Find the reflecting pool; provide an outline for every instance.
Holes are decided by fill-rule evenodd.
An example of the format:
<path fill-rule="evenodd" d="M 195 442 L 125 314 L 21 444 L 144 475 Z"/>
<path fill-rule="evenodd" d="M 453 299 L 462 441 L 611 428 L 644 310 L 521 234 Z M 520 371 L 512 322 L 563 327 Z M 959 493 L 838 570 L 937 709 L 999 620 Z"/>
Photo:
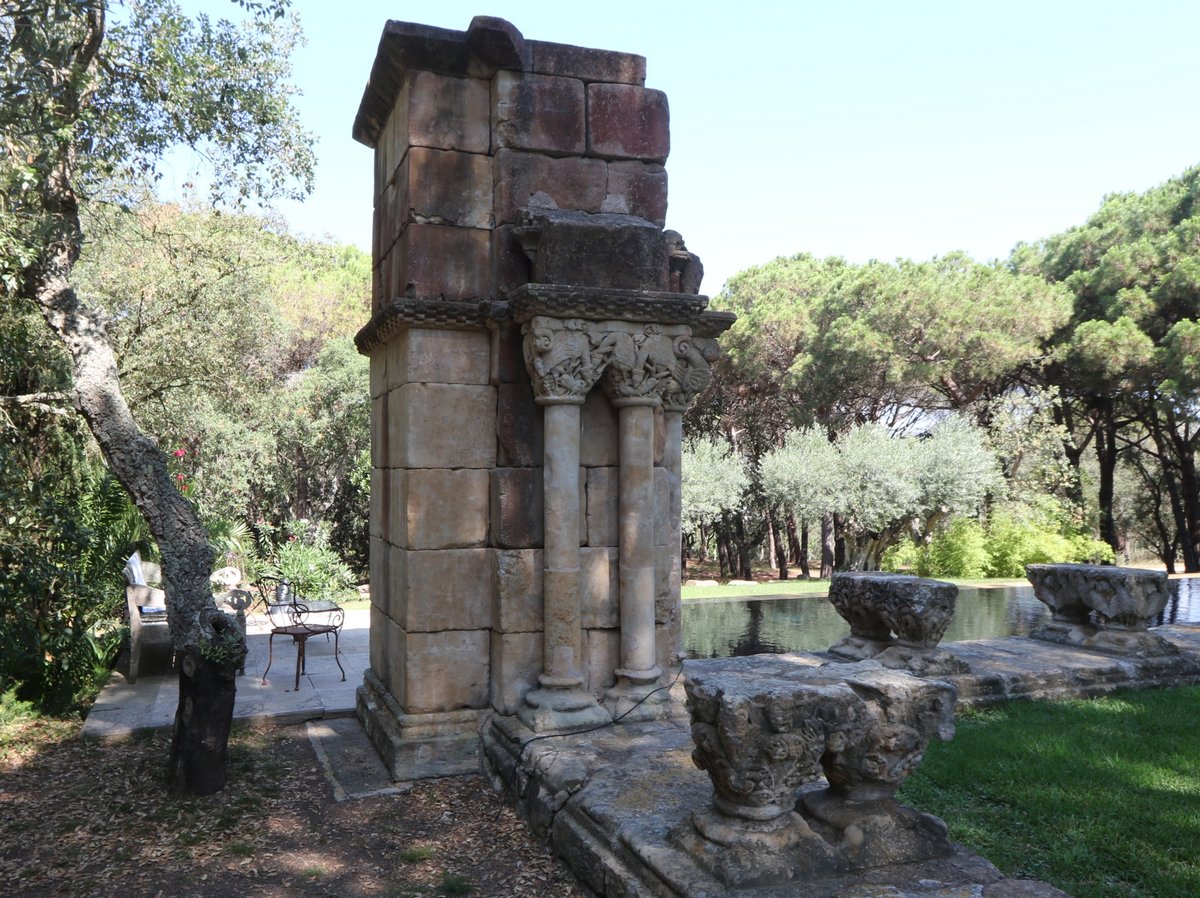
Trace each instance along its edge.
<path fill-rule="evenodd" d="M 683 602 L 683 643 L 689 657 L 706 658 L 797 651 L 822 651 L 848 634 L 850 628 L 822 595 L 793 598 L 698 600 Z M 978 589 L 960 588 L 954 619 L 942 642 L 1027 634 L 1035 625 L 1049 618 L 1049 610 L 1034 597 L 1031 586 Z M 1200 622 L 1200 578 L 1172 580 L 1173 596 L 1158 623 Z"/>

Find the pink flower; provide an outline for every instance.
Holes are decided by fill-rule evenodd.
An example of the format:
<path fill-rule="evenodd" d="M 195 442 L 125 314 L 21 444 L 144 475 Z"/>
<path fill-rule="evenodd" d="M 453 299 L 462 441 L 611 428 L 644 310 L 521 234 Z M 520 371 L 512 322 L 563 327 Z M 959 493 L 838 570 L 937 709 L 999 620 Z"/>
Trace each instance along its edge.
<path fill-rule="evenodd" d="M 181 482 L 185 479 L 185 475 L 182 473 L 177 473 L 175 476 L 177 481 Z"/>
<path fill-rule="evenodd" d="M 173 454 L 176 458 L 182 458 L 187 454 L 185 449 L 181 447 L 175 450 Z"/>

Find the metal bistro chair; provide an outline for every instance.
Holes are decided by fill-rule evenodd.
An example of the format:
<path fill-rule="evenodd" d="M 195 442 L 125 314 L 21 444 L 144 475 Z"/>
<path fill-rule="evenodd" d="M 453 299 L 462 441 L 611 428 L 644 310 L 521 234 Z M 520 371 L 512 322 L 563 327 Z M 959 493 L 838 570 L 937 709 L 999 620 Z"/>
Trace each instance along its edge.
<path fill-rule="evenodd" d="M 265 684 L 273 659 L 273 640 L 276 635 L 290 636 L 297 647 L 296 671 L 293 691 L 298 691 L 300 678 L 305 672 L 306 641 L 312 636 L 323 634 L 333 636 L 336 662 L 342 674 L 342 682 L 346 679 L 345 671 L 340 662 L 339 653 L 339 633 L 344 621 L 344 610 L 335 603 L 327 600 L 304 601 L 291 589 L 288 581 L 284 579 L 276 583 L 273 601 L 266 601 L 271 626 L 268 663 L 261 680 Z"/>

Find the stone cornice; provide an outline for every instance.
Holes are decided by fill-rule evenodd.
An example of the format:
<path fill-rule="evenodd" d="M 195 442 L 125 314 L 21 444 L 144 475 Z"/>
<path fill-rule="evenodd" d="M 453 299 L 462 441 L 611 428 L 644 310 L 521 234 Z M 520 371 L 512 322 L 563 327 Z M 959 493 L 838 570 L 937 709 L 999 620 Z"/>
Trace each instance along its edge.
<path fill-rule="evenodd" d="M 693 325 L 702 320 L 708 301 L 707 297 L 689 294 L 632 290 L 622 290 L 550 284 L 526 284 L 513 293 L 510 300 L 512 319 L 519 322 L 526 322 L 537 316 L 603 321 L 618 321 Z"/>
<path fill-rule="evenodd" d="M 438 328 L 463 330 L 480 329 L 508 318 L 508 304 L 502 301 L 485 300 L 455 301 L 399 297 L 381 307 L 355 336 L 355 343 L 360 353 L 369 354 L 376 348 L 386 343 L 399 332 L 410 327 Z"/>
<path fill-rule="evenodd" d="M 694 336 L 702 338 L 714 338 L 718 337 L 730 328 L 736 320 L 737 316 L 732 312 L 712 310 L 705 310 L 696 322 L 692 324 L 692 331 Z"/>

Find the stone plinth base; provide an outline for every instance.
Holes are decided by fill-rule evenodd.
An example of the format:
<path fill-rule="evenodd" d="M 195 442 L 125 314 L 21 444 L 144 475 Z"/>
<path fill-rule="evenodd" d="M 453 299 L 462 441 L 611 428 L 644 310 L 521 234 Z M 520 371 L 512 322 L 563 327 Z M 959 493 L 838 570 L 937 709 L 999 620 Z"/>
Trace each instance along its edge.
<path fill-rule="evenodd" d="M 469 710 L 424 714 L 406 714 L 372 671 L 367 669 L 363 685 L 357 689 L 356 714 L 375 749 L 396 782 L 476 772 L 479 768 L 479 729 L 488 710 Z"/>
<path fill-rule="evenodd" d="M 967 673 L 969 669 L 967 664 L 943 648 L 937 647 L 913 647 L 900 644 L 895 644 L 872 658 L 888 669 L 905 670 L 922 677 L 937 677 Z"/>
<path fill-rule="evenodd" d="M 1031 638 L 1084 649 L 1140 658 L 1178 655 L 1178 648 L 1157 634 L 1142 630 L 1129 630 L 1098 627 L 1089 623 L 1078 623 L 1058 621 L 1053 621 L 1035 628 L 1030 634 Z"/>

